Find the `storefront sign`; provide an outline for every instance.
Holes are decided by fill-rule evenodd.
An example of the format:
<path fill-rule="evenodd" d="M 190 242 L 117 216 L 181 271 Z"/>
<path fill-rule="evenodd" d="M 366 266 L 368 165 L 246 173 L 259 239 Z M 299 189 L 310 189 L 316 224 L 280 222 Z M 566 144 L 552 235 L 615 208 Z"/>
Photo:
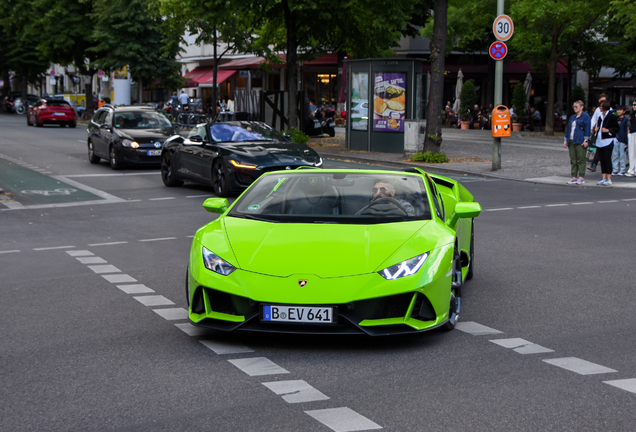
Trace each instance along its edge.
<path fill-rule="evenodd" d="M 128 79 L 128 67 L 127 65 L 123 67 L 124 68 L 114 70 L 113 75 L 114 75 L 114 79 Z"/>

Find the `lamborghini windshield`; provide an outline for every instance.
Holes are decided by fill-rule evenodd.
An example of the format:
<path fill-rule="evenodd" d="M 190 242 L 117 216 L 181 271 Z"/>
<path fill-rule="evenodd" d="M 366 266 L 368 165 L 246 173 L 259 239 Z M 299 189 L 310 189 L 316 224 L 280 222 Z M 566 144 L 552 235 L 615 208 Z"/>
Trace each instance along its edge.
<path fill-rule="evenodd" d="M 336 223 L 350 223 L 361 224 L 395 222 L 430 219 L 430 208 L 424 184 L 420 176 L 407 174 L 401 175 L 396 174 L 344 172 L 340 171 L 325 172 L 317 170 L 294 172 L 281 172 L 263 176 L 244 193 L 230 212 L 230 216 L 273 222 Z"/>

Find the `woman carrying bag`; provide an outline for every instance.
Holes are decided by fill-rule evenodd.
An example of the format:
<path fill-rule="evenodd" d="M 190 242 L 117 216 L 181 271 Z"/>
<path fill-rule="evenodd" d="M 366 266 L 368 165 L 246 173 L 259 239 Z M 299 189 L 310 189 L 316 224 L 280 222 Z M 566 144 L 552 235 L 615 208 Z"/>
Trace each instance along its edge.
<path fill-rule="evenodd" d="M 612 163 L 612 156 L 615 138 L 620 128 L 617 115 L 611 108 L 610 102 L 605 100 L 600 104 L 601 113 L 599 120 L 599 130 L 596 145 L 599 154 L 603 178 L 596 184 L 601 185 L 612 185 L 611 177 L 613 168 Z"/>

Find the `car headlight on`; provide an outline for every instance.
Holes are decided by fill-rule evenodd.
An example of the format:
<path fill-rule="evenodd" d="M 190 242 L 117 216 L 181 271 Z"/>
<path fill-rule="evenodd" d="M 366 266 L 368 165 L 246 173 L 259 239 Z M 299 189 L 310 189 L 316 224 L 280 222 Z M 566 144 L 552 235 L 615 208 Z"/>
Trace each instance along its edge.
<path fill-rule="evenodd" d="M 206 248 L 202 246 L 202 251 L 204 263 L 205 267 L 210 270 L 219 274 L 226 276 L 232 273 L 236 268 L 212 252 Z"/>
<path fill-rule="evenodd" d="M 398 278 L 412 275 L 416 273 L 421 267 L 425 262 L 429 255 L 429 253 L 427 252 L 384 269 L 378 272 L 379 274 L 387 280 L 394 280 Z"/>
<path fill-rule="evenodd" d="M 122 142 L 122 146 L 127 147 L 133 148 L 135 149 L 139 148 L 139 144 L 135 141 L 134 141 L 127 139 L 123 139 Z"/>
<path fill-rule="evenodd" d="M 230 160 L 230 162 L 234 167 L 246 169 L 256 169 L 257 167 L 257 165 L 239 162 L 240 161 Z"/>
<path fill-rule="evenodd" d="M 314 166 L 319 167 L 323 165 L 323 159 L 321 158 L 320 157 L 318 162 L 314 164 Z"/>

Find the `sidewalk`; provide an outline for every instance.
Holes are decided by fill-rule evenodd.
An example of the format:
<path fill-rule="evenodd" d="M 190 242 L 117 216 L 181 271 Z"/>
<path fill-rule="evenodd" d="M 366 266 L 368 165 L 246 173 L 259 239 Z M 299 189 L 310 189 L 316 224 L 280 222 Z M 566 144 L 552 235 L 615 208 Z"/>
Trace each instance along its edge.
<path fill-rule="evenodd" d="M 336 137 L 311 138 L 309 143 L 323 158 L 380 164 L 399 167 L 418 166 L 434 171 L 531 182 L 535 183 L 552 184 L 574 187 L 565 183 L 570 179 L 570 165 L 568 149 L 563 147 L 563 134 L 547 137 L 538 132 L 514 132 L 511 138 L 502 138 L 501 153 L 501 170 L 492 171 L 493 139 L 489 130 L 478 130 L 442 129 L 443 143 L 441 149 L 452 161 L 441 164 L 429 164 L 409 161 L 402 153 L 386 153 L 349 150 L 345 148 L 344 129 L 338 127 Z M 636 177 L 612 176 L 613 188 L 636 189 Z M 586 183 L 583 187 L 609 187 L 595 185 L 601 178 L 600 165 L 595 173 L 588 170 L 585 177 Z"/>

